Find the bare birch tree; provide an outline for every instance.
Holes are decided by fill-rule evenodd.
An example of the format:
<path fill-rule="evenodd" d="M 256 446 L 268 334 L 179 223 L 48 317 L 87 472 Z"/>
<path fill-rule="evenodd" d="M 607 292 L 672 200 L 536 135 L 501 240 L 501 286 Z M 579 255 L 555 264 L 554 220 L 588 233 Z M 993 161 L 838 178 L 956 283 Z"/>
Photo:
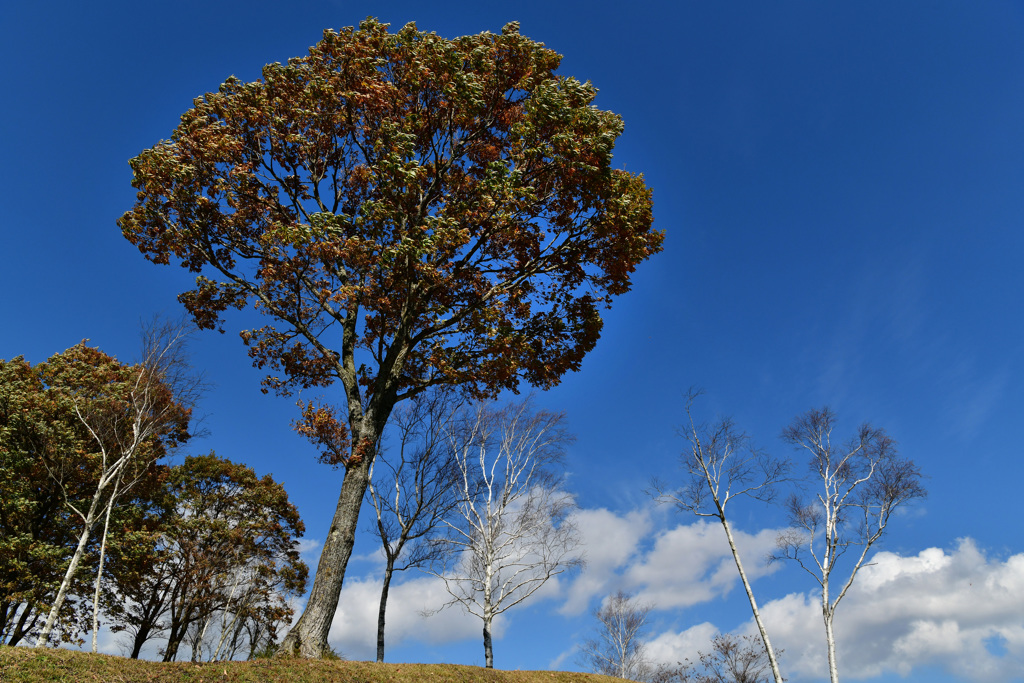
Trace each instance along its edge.
<path fill-rule="evenodd" d="M 445 545 L 433 542 L 460 501 L 459 490 L 460 473 L 446 438 L 453 414 L 459 408 L 456 396 L 450 389 L 440 388 L 416 396 L 406 409 L 398 411 L 392 418 L 397 437 L 396 453 L 379 455 L 371 466 L 368 492 L 376 514 L 374 530 L 381 540 L 386 562 L 378 614 L 377 661 L 384 662 L 386 608 L 391 580 L 395 572 L 437 563 L 446 551 Z"/>
<path fill-rule="evenodd" d="M 532 409 L 528 399 L 497 409 L 481 403 L 465 413 L 449 434 L 459 473 L 459 501 L 457 521 L 448 521 L 449 533 L 442 542 L 457 560 L 453 569 L 430 572 L 442 579 L 452 599 L 445 607 L 459 603 L 470 613 L 482 619 L 486 668 L 493 668 L 492 627 L 494 618 L 527 599 L 553 576 L 582 565 L 578 532 L 568 516 L 575 506 L 573 498 L 561 489 L 562 479 L 559 472 L 566 446 L 572 439 L 564 427 L 564 414 Z"/>
<path fill-rule="evenodd" d="M 647 618 L 653 606 L 648 603 L 640 603 L 631 595 L 621 590 L 606 599 L 602 606 L 594 611 L 594 617 L 598 620 L 597 637 L 586 640 L 581 647 L 580 663 L 592 672 L 625 679 L 645 680 L 652 674 L 652 667 L 646 656 L 646 651 L 642 639 L 647 630 L 646 626 Z"/>
<path fill-rule="evenodd" d="M 194 372 L 187 355 L 187 340 L 194 328 L 182 322 L 156 318 L 142 328 L 142 358 L 139 364 L 148 377 L 145 381 L 151 384 L 150 394 L 160 389 L 168 392 L 174 407 L 158 408 L 149 418 L 157 423 L 161 411 L 165 412 L 163 419 L 174 418 L 174 411 L 185 411 L 185 415 L 178 415 L 176 419 L 191 418 L 191 412 L 204 389 L 202 377 Z M 112 512 L 121 497 L 141 481 L 160 454 L 158 450 L 145 457 L 138 457 L 139 446 L 135 446 L 135 457 L 129 456 L 125 465 L 115 479 L 113 487 L 106 501 L 93 599 L 92 641 L 91 646 L 94 653 L 98 651 L 98 639 L 101 587 Z M 99 429 L 107 429 L 114 435 L 118 434 L 116 424 L 90 424 L 76 408 L 79 417 L 95 438 Z M 136 410 L 151 410 L 141 400 L 136 403 Z M 160 400 L 154 396 L 150 403 L 155 407 Z M 193 423 L 189 437 L 197 432 Z M 176 443 L 179 439 L 175 437 L 171 441 Z M 160 429 L 154 424 L 154 430 Z"/>
<path fill-rule="evenodd" d="M 727 506 L 733 499 L 744 497 L 764 501 L 773 500 L 777 485 L 788 478 L 790 467 L 788 461 L 772 457 L 754 448 L 749 437 L 737 429 L 731 419 L 725 418 L 713 424 L 698 424 L 693 417 L 693 403 L 703 392 L 692 389 L 687 396 L 686 409 L 687 425 L 680 431 L 689 443 L 689 449 L 680 456 L 680 464 L 687 478 L 682 488 L 672 489 L 659 480 L 652 483 L 652 493 L 659 502 L 674 504 L 678 510 L 698 516 L 717 519 L 722 525 L 771 667 L 776 683 L 782 683 L 783 679 L 749 580 L 745 572 L 726 511 Z"/>
<path fill-rule="evenodd" d="M 47 370 L 50 382 L 62 390 L 64 398 L 71 402 L 73 411 L 91 436 L 96 450 L 92 453 L 61 454 L 46 464 L 49 473 L 62 488 L 64 480 L 81 467 L 80 460 L 85 456 L 97 477 L 93 492 L 84 505 L 65 496 L 66 506 L 82 523 L 77 545 L 36 642 L 36 647 L 44 646 L 48 640 L 95 527 L 104 521 L 94 599 L 93 646 L 95 651 L 98 614 L 99 588 L 111 510 L 120 496 L 133 485 L 153 461 L 163 455 L 166 447 L 182 442 L 189 437 L 188 425 L 200 385 L 199 380 L 184 371 L 187 367 L 180 351 L 184 328 L 173 325 L 157 325 L 144 331 L 144 353 L 141 362 L 132 366 L 124 366 L 106 354 L 81 344 L 73 349 L 75 353 L 61 355 Z"/>
<path fill-rule="evenodd" d="M 799 415 L 781 436 L 784 440 L 808 452 L 810 473 L 816 492 L 792 495 L 787 504 L 793 529 L 778 538 L 778 550 L 773 559 L 793 559 L 816 580 L 821 590 L 821 605 L 827 643 L 830 678 L 833 683 L 838 683 L 838 677 L 833 623 L 835 610 L 853 583 L 873 544 L 881 538 L 894 512 L 903 505 L 926 495 L 920 471 L 912 461 L 899 458 L 895 443 L 884 431 L 866 424 L 861 426 L 854 437 L 841 446 L 833 446 L 831 435 L 836 423 L 836 416 L 828 407 Z M 835 597 L 831 592 L 833 575 L 837 570 L 839 560 L 852 548 L 856 549 L 850 569 Z"/>

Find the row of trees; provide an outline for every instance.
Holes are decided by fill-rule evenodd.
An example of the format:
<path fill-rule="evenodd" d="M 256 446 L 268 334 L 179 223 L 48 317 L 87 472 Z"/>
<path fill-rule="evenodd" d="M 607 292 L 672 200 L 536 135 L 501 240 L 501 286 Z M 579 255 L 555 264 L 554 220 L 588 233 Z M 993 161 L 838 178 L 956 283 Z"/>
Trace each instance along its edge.
<path fill-rule="evenodd" d="M 782 439 L 807 455 L 807 471 L 801 474 L 789 459 L 773 456 L 754 447 L 750 439 L 728 418 L 701 424 L 694 418 L 693 405 L 701 392 L 690 390 L 686 405 L 687 425 L 681 430 L 690 447 L 679 457 L 684 480 L 680 486 L 654 480 L 650 492 L 658 501 L 672 504 L 681 512 L 720 521 L 758 629 L 758 640 L 722 635 L 715 637 L 710 652 L 700 654 L 700 664 L 685 662 L 673 668 L 654 668 L 646 658 L 642 638 L 650 605 L 642 604 L 622 592 L 608 598 L 595 615 L 599 622 L 598 637 L 587 641 L 582 648 L 582 662 L 592 670 L 614 676 L 666 683 L 670 681 L 705 683 L 760 683 L 767 680 L 784 681 L 778 662 L 779 651 L 773 648 L 739 553 L 727 511 L 731 501 L 744 498 L 774 503 L 783 489 L 789 491 L 783 502 L 791 526 L 778 536 L 770 561 L 791 560 L 815 580 L 820 596 L 830 681 L 839 683 L 834 627 L 835 612 L 866 561 L 870 549 L 882 538 L 894 513 L 906 504 L 926 495 L 920 470 L 911 460 L 899 457 L 894 440 L 883 430 L 864 423 L 848 441 L 832 441 L 837 417 L 828 407 L 800 414 L 782 433 Z M 850 553 L 849 562 L 840 563 Z"/>
<path fill-rule="evenodd" d="M 131 656 L 138 657 L 145 642 L 160 638 L 164 660 L 175 659 L 183 641 L 191 646 L 193 658 L 218 658 L 266 647 L 292 612 L 287 597 L 303 593 L 308 572 L 294 548 L 304 526 L 281 486 L 268 477 L 258 478 L 250 468 L 213 455 L 190 457 L 171 467 L 169 456 L 193 435 L 191 414 L 202 385 L 186 365 L 181 326 L 155 324 L 145 329 L 141 361 L 128 366 L 83 342 L 34 366 L 20 357 L 0 362 L 0 643 L 11 645 L 34 641 L 37 646 L 59 642 L 83 642 L 82 634 L 91 631 L 94 652 L 102 615 L 113 630 L 129 633 Z"/>
<path fill-rule="evenodd" d="M 127 633 L 126 649 L 134 659 L 148 642 L 159 640 L 164 661 L 176 660 L 183 644 L 196 660 L 251 656 L 276 644 L 276 629 L 293 615 L 288 599 L 304 592 L 308 571 L 294 548 L 304 526 L 279 483 L 214 454 L 186 457 L 179 465 L 166 464 L 171 453 L 190 438 L 191 410 L 201 386 L 187 371 L 180 326 L 149 327 L 142 363 L 128 366 L 82 343 L 35 366 L 20 358 L 0 362 L 0 491 L 3 552 L 0 556 L 0 631 L 3 643 L 77 641 L 91 628 L 95 652 L 101 613 L 113 631 Z M 493 666 L 491 631 L 494 618 L 531 596 L 549 577 L 581 565 L 575 528 L 567 518 L 575 502 L 561 487 L 561 462 L 571 437 L 564 427 L 564 415 L 533 409 L 528 400 L 501 406 L 484 402 L 466 403 L 452 391 L 438 390 L 422 393 L 395 416 L 390 452 L 374 459 L 377 472 L 368 491 L 387 562 L 380 604 L 378 659 L 383 661 L 386 603 L 392 572 L 419 566 L 442 579 L 453 598 L 445 607 L 459 604 L 482 620 L 487 667 Z M 330 452 L 330 433 L 316 430 L 315 407 L 307 411 L 307 435 Z"/>

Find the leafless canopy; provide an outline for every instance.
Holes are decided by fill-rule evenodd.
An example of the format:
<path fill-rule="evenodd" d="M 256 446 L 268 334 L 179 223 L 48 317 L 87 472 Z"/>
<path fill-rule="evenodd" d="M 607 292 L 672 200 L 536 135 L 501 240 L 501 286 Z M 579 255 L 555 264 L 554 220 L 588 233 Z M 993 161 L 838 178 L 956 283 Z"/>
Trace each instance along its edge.
<path fill-rule="evenodd" d="M 809 411 L 799 417 L 781 434 L 784 440 L 809 453 L 809 472 L 813 482 L 806 490 L 818 489 L 813 494 L 795 493 L 785 503 L 795 529 L 779 538 L 779 558 L 794 559 L 820 583 L 827 582 L 839 559 L 852 547 L 860 547 L 860 553 L 842 591 L 836 598 L 836 604 L 843 597 L 871 547 L 883 534 L 893 513 L 906 503 L 926 496 L 920 469 L 910 460 L 899 458 L 895 441 L 882 429 L 863 424 L 853 438 L 841 445 L 834 445 L 831 438 L 837 417 L 828 407 Z"/>
<path fill-rule="evenodd" d="M 448 522 L 449 532 L 443 542 L 455 560 L 453 568 L 431 572 L 442 579 L 453 599 L 447 605 L 458 603 L 483 620 L 487 667 L 493 666 L 490 642 L 490 628 L 493 618 L 530 597 L 551 577 L 582 564 L 577 531 L 569 516 L 575 505 L 572 496 L 562 490 L 560 471 L 565 445 L 573 440 L 564 427 L 564 414 L 532 409 L 528 400 L 498 408 L 481 403 L 462 413 L 448 434 L 460 476 L 458 486 L 461 499 L 455 521 Z"/>
<path fill-rule="evenodd" d="M 597 637 L 586 640 L 580 648 L 580 663 L 594 673 L 635 680 L 644 680 L 651 672 L 651 666 L 646 657 L 645 647 L 642 639 L 646 633 L 646 622 L 653 605 L 639 602 L 631 595 L 621 590 L 606 599 L 602 606 L 594 611 L 594 617 L 598 620 Z"/>
<path fill-rule="evenodd" d="M 713 423 L 698 423 L 693 416 L 693 404 L 704 392 L 692 388 L 686 395 L 686 425 L 679 430 L 690 446 L 680 455 L 680 466 L 685 474 L 683 487 L 674 488 L 657 479 L 653 483 L 651 492 L 658 501 L 674 504 L 680 511 L 706 517 L 724 519 L 726 506 L 732 499 L 743 496 L 766 502 L 774 499 L 778 485 L 788 479 L 791 467 L 788 460 L 774 457 L 754 447 L 750 438 L 737 427 L 731 418 L 725 417 Z"/>
<path fill-rule="evenodd" d="M 448 434 L 460 400 L 454 391 L 445 387 L 436 387 L 418 395 L 392 416 L 392 447 L 378 455 L 371 466 L 368 493 L 376 514 L 374 530 L 381 540 L 386 562 L 378 616 L 377 661 L 384 661 L 384 634 L 387 598 L 393 573 L 415 567 L 430 566 L 442 561 L 447 549 L 445 544 L 435 542 L 438 534 L 448 527 L 444 524 L 460 502 L 459 486 L 461 474 L 449 445 Z"/>
<path fill-rule="evenodd" d="M 434 560 L 441 549 L 437 544 L 416 542 L 436 532 L 459 502 L 458 489 L 460 473 L 451 454 L 446 436 L 454 412 L 459 406 L 457 395 L 449 389 L 441 388 L 418 395 L 406 406 L 393 414 L 390 426 L 395 436 L 393 450 L 382 452 L 371 466 L 371 481 L 368 492 L 376 513 L 375 531 L 381 539 L 386 556 L 398 558 L 405 551 L 402 562 L 395 565 L 394 571 L 427 565 Z"/>
<path fill-rule="evenodd" d="M 749 580 L 744 569 L 726 511 L 729 502 L 736 497 L 746 497 L 766 502 L 773 500 L 778 485 L 789 478 L 791 467 L 787 460 L 774 457 L 753 447 L 750 438 L 736 427 L 730 418 L 723 418 L 712 424 L 698 424 L 693 415 L 693 404 L 702 392 L 692 389 L 687 394 L 686 409 L 687 425 L 681 430 L 690 447 L 680 456 L 680 463 L 685 475 L 683 487 L 673 490 L 657 480 L 652 484 L 652 495 L 661 502 L 673 503 L 680 511 L 702 517 L 713 517 L 721 523 L 740 578 L 745 590 L 763 644 L 763 648 L 776 683 L 782 683 L 782 677 Z"/>
<path fill-rule="evenodd" d="M 920 470 L 913 462 L 899 457 L 894 440 L 881 429 L 864 424 L 850 440 L 840 445 L 833 444 L 831 437 L 836 423 L 836 416 L 828 407 L 809 411 L 796 418 L 782 434 L 783 439 L 809 454 L 809 481 L 800 493 L 794 494 L 786 502 L 793 529 L 779 536 L 774 559 L 791 559 L 798 563 L 820 585 L 822 607 L 828 650 L 831 681 L 837 683 L 838 678 L 832 622 L 836 607 L 846 594 L 864 563 L 870 548 L 884 533 L 894 512 L 905 504 L 926 495 Z M 859 548 L 845 581 L 833 598 L 831 579 L 839 561 L 851 548 Z"/>

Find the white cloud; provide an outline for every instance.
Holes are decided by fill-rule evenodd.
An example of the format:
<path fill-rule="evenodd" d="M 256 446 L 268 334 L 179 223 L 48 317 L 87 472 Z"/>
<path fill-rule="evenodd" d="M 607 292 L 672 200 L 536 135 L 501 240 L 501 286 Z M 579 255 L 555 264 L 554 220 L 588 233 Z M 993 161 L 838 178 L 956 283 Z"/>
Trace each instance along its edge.
<path fill-rule="evenodd" d="M 420 576 L 398 584 L 391 585 L 387 607 L 385 635 L 387 647 L 395 646 L 410 638 L 435 645 L 480 637 L 481 622 L 477 617 L 467 614 L 458 604 L 428 617 L 421 615 L 424 610 L 437 610 L 450 599 L 441 580 L 430 576 Z M 348 578 L 341 594 L 337 611 L 329 635 L 330 644 L 347 657 L 357 659 L 376 659 L 376 638 L 381 586 L 380 577 Z M 503 633 L 503 620 L 498 616 L 493 625 L 494 638 L 499 640 Z"/>
<path fill-rule="evenodd" d="M 632 511 L 620 516 L 606 509 L 581 509 L 573 517 L 581 535 L 586 554 L 586 568 L 570 583 L 564 603 L 559 612 L 566 615 L 577 615 L 585 611 L 594 597 L 603 596 L 615 590 L 613 586 L 619 579 L 616 572 L 633 558 L 641 541 L 651 530 L 651 521 L 648 511 Z"/>
<path fill-rule="evenodd" d="M 878 552 L 861 572 L 836 612 L 835 627 L 840 673 L 846 678 L 869 678 L 889 672 L 905 676 L 919 666 L 937 666 L 962 679 L 982 683 L 1020 680 L 1024 666 L 1024 554 L 1015 555 L 1003 561 L 987 558 L 970 539 L 963 539 L 952 552 L 932 547 L 908 558 L 889 552 Z M 794 680 L 818 680 L 827 675 L 824 632 L 817 594 L 793 594 L 763 604 L 762 614 L 774 646 L 786 650 L 780 661 L 784 673 Z M 752 619 L 744 632 L 755 633 Z"/>
<path fill-rule="evenodd" d="M 663 664 L 674 665 L 688 660 L 692 662 L 699 661 L 698 650 L 707 651 L 714 635 L 718 634 L 718 630 L 712 623 L 704 622 L 679 632 L 671 631 L 664 632 L 646 643 L 646 652 L 651 661 L 657 664 Z"/>
<path fill-rule="evenodd" d="M 654 604 L 658 609 L 683 608 L 728 594 L 739 582 L 739 576 L 722 527 L 718 522 L 700 521 L 690 525 L 680 525 L 659 534 L 651 551 L 626 570 L 626 577 L 628 584 L 639 589 L 638 599 Z M 767 565 L 764 558 L 774 548 L 779 529 L 765 529 L 753 535 L 734 529 L 733 534 L 746 573 L 751 581 L 778 570 L 780 565 Z"/>
<path fill-rule="evenodd" d="M 298 544 L 297 549 L 299 553 L 307 563 L 311 562 L 314 568 L 319 557 L 318 551 L 321 546 L 321 542 L 316 539 L 298 539 Z"/>

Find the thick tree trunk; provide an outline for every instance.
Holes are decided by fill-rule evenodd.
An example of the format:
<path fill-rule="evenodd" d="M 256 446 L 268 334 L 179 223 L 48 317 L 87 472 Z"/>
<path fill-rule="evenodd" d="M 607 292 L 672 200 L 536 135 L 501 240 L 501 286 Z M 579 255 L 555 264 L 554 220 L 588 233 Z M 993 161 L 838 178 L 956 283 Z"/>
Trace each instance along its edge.
<path fill-rule="evenodd" d="M 735 563 L 752 609 L 753 615 L 765 648 L 776 683 L 783 683 L 783 679 L 767 632 L 762 622 L 758 607 L 751 587 L 741 563 L 731 530 L 723 511 L 719 508 L 720 516 L 719 518 L 724 528 Z"/>
<path fill-rule="evenodd" d="M 364 457 L 346 470 L 334 516 L 322 550 L 312 588 L 303 613 L 282 642 L 278 652 L 284 655 L 321 658 L 329 651 L 328 636 L 337 607 L 347 565 L 352 552 L 360 509 L 369 481 L 368 473 L 370 462 L 369 457 Z M 373 454 L 374 448 L 370 447 L 362 452 Z M 376 439 L 374 434 L 370 444 L 375 444 Z"/>
<path fill-rule="evenodd" d="M 381 663 L 384 661 L 385 641 L 385 625 L 386 607 L 390 582 L 393 574 L 394 566 L 394 559 L 389 556 L 385 572 L 379 607 L 377 639 L 377 662 Z"/>
<path fill-rule="evenodd" d="M 176 660 L 177 653 L 180 643 L 184 636 L 183 633 L 176 634 L 172 627 L 172 632 L 169 637 L 162 661 L 165 662 L 171 662 Z"/>
<path fill-rule="evenodd" d="M 132 659 L 138 659 L 140 655 L 144 643 L 148 640 L 150 629 L 149 625 L 143 625 L 137 632 L 133 642 L 133 648 L 130 657 Z"/>

